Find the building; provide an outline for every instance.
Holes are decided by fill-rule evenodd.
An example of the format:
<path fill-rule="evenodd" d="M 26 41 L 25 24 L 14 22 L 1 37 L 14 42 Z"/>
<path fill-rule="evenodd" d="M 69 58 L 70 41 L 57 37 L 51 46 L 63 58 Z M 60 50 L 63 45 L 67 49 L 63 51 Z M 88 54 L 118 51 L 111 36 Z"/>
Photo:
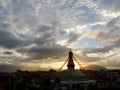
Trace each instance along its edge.
<path fill-rule="evenodd" d="M 73 55 L 73 52 L 70 50 L 68 54 L 69 54 L 69 55 L 67 63 L 67 70 L 62 70 L 64 71 L 59 72 L 57 78 L 60 79 L 60 84 L 61 90 L 92 90 L 92 87 L 97 83 L 93 80 L 88 79 L 84 73 L 79 70 L 76 70 L 75 67 Z M 94 88 L 93 90 L 95 90 Z"/>

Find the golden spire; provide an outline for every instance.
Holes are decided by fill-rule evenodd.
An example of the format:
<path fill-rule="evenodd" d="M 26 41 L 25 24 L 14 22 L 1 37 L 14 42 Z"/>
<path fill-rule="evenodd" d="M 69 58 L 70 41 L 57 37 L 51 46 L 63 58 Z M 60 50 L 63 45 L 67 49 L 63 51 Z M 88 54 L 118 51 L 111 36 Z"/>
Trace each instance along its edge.
<path fill-rule="evenodd" d="M 75 65 L 73 61 L 73 54 L 71 49 L 70 48 L 69 54 L 67 67 L 69 68 L 67 69 L 74 69 Z"/>

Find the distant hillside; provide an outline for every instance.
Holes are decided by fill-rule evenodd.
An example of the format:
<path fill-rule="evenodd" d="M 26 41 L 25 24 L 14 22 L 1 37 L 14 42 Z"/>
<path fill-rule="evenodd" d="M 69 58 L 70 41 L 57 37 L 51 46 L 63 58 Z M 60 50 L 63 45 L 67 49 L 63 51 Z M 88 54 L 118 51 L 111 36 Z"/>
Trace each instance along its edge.
<path fill-rule="evenodd" d="M 106 67 L 99 65 L 91 64 L 85 67 L 82 67 L 82 69 L 87 70 L 98 70 L 98 71 L 102 69 L 103 70 L 107 70 L 107 68 L 104 68 Z"/>

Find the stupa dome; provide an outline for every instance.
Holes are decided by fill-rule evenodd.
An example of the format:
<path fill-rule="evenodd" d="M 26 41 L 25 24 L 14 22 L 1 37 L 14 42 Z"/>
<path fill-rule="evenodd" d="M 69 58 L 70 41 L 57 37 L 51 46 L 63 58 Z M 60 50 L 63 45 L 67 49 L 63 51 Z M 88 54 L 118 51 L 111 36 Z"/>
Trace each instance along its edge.
<path fill-rule="evenodd" d="M 81 72 L 81 71 L 73 69 L 66 69 L 68 70 L 64 70 L 60 72 L 59 71 L 58 77 L 59 77 L 61 81 L 76 81 L 74 82 L 78 81 L 76 82 L 88 80 L 84 73 Z"/>

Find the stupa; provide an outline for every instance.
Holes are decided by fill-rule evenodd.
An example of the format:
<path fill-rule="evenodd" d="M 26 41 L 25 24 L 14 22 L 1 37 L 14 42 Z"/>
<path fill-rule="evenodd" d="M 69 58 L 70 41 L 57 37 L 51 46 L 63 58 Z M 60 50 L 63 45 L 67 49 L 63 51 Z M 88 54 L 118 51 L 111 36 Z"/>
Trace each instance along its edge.
<path fill-rule="evenodd" d="M 69 56 L 68 55 L 67 65 L 67 69 L 65 70 L 60 71 L 58 74 L 58 77 L 60 80 L 61 87 L 62 86 L 67 88 L 64 90 L 67 90 L 69 87 L 69 90 L 89 90 L 88 87 L 89 89 L 89 85 L 94 84 L 95 84 L 95 81 L 93 80 L 88 79 L 84 73 L 82 71 L 75 69 L 74 58 L 73 57 L 73 53 L 71 49 L 70 50 L 68 54 Z"/>

